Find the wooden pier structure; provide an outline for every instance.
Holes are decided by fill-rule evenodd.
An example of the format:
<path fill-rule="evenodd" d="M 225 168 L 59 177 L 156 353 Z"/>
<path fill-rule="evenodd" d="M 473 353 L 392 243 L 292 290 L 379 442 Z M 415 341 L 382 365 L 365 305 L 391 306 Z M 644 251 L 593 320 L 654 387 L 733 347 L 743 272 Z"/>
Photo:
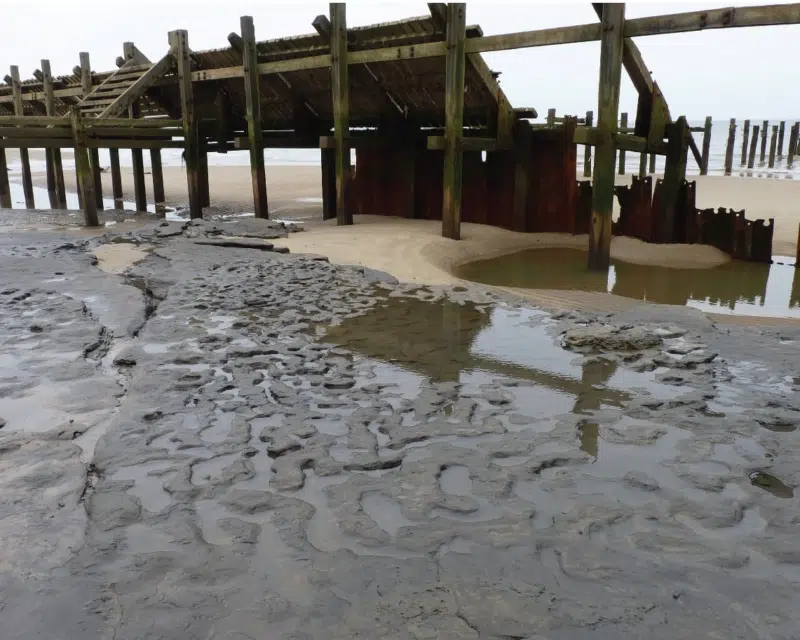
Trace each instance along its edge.
<path fill-rule="evenodd" d="M 103 204 L 98 149 L 109 149 L 115 207 L 123 200 L 118 149 L 132 149 L 136 209 L 147 209 L 143 152 L 149 150 L 156 206 L 164 205 L 161 149 L 184 149 L 190 217 L 198 219 L 209 204 L 208 154 L 249 149 L 255 216 L 269 217 L 264 160 L 266 148 L 320 148 L 324 218 L 351 225 L 355 213 L 371 213 L 441 219 L 443 236 L 459 239 L 462 219 L 526 231 L 589 232 L 589 266 L 599 269 L 608 268 L 617 159 L 623 169 L 626 151 L 648 156 L 665 155 L 667 168 L 653 195 L 648 240 L 662 242 L 690 241 L 703 235 L 685 231 L 698 212 L 684 209 L 693 202 L 685 176 L 688 152 L 701 164 L 703 157 L 684 118 L 673 118 L 661 90 L 645 64 L 633 38 L 701 30 L 800 23 L 800 4 L 731 8 L 625 20 L 625 4 L 594 4 L 596 23 L 489 36 L 468 22 L 466 3 L 429 3 L 429 15 L 390 23 L 348 29 L 345 3 L 332 3 L 328 15 L 317 16 L 308 35 L 258 42 L 252 18 L 245 16 L 224 49 L 193 51 L 186 30 L 170 31 L 163 56 L 152 61 L 132 43 L 125 43 L 115 71 L 94 72 L 84 52 L 71 75 L 53 77 L 47 60 L 24 82 L 15 66 L 0 87 L 0 207 L 11 207 L 5 148 L 19 149 L 26 208 L 34 205 L 28 149 L 45 149 L 50 207 L 66 207 L 61 149 L 74 149 L 79 197 L 87 225 L 97 225 Z M 480 53 L 599 40 L 601 49 L 597 118 L 549 117 L 543 126 L 530 122 L 539 116 L 533 107 L 513 108 Z M 632 80 L 639 98 L 633 126 L 619 128 L 619 91 L 623 67 Z M 591 184 L 576 182 L 576 144 L 595 147 Z M 761 153 L 764 158 L 767 126 L 761 128 Z M 797 144 L 797 130 L 791 128 L 790 154 Z M 740 251 L 744 255 L 763 255 L 761 249 Z M 753 126 L 751 160 L 758 132 Z M 776 146 L 773 128 L 771 156 Z M 355 168 L 349 150 L 355 149 Z"/>

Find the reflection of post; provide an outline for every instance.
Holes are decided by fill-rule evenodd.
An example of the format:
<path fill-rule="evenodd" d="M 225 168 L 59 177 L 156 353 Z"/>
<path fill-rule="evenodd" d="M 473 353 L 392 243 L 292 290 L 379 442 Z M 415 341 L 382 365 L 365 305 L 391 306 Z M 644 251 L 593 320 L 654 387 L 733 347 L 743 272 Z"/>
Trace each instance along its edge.
<path fill-rule="evenodd" d="M 582 365 L 581 383 L 585 390 L 577 394 L 573 411 L 575 413 L 585 413 L 590 411 L 599 410 L 608 396 L 605 391 L 592 387 L 605 385 L 615 372 L 617 368 L 617 362 L 603 358 L 592 358 L 586 360 Z"/>

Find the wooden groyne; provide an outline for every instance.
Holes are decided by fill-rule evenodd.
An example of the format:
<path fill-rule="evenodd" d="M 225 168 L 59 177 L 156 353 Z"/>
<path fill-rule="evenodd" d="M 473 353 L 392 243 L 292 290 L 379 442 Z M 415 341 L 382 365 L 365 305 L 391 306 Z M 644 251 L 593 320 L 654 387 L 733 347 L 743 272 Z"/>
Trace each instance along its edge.
<path fill-rule="evenodd" d="M 255 216 L 269 216 L 264 159 L 266 148 L 320 148 L 324 217 L 335 217 L 339 224 L 352 224 L 354 211 L 381 211 L 389 204 L 376 185 L 392 182 L 404 215 L 441 217 L 443 236 L 459 239 L 462 212 L 476 206 L 463 193 L 474 188 L 466 176 L 483 176 L 484 204 L 470 214 L 487 222 L 525 231 L 578 227 L 575 208 L 590 191 L 576 184 L 575 144 L 594 146 L 589 214 L 589 263 L 596 269 L 608 268 L 615 174 L 625 168 L 627 153 L 638 154 L 640 174 L 645 170 L 645 155 L 666 157 L 656 216 L 659 242 L 681 241 L 676 228 L 689 151 L 699 164 L 704 158 L 684 117 L 675 119 L 632 38 L 701 30 L 800 23 L 800 4 L 712 10 L 625 20 L 625 4 L 595 4 L 597 23 L 488 36 L 476 25 L 468 25 L 466 3 L 428 3 L 429 15 L 392 23 L 347 28 L 345 3 L 332 3 L 329 14 L 313 19 L 311 35 L 257 42 L 252 17 L 241 17 L 240 32 L 228 35 L 228 48 L 192 51 L 186 30 L 171 31 L 165 53 L 152 61 L 132 43 L 124 44 L 115 71 L 94 72 L 85 53 L 71 75 L 53 78 L 47 60 L 24 82 L 14 66 L 0 90 L 0 206 L 11 206 L 5 148 L 19 148 L 26 207 L 34 206 L 28 149 L 45 149 L 50 207 L 65 207 L 62 148 L 75 151 L 78 192 L 87 225 L 98 225 L 102 199 L 98 149 L 109 149 L 114 202 L 123 200 L 118 149 L 132 150 L 136 208 L 147 208 L 143 152 L 150 152 L 156 205 L 164 205 L 160 150 L 176 147 L 184 151 L 191 218 L 199 218 L 209 203 L 208 154 L 249 149 Z M 529 121 L 539 116 L 534 107 L 512 107 L 480 53 L 590 41 L 600 41 L 599 106 L 582 120 L 549 115 L 542 127 Z M 633 82 L 640 99 L 632 128 L 619 119 L 619 89 L 623 67 Z M 773 125 L 770 156 L 783 154 L 779 126 Z M 788 152 L 793 157 L 797 144 L 797 126 L 792 124 Z M 768 125 L 761 125 L 763 158 Z M 508 214 L 498 212 L 497 202 L 506 202 Z M 356 168 L 350 164 L 350 149 L 356 150 Z"/>

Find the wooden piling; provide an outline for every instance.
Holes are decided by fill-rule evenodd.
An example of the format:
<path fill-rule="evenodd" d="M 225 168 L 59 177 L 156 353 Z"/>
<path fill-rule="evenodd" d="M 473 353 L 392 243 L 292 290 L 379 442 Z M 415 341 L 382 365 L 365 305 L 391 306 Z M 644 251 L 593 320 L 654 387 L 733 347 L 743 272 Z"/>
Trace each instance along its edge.
<path fill-rule="evenodd" d="M 88 149 L 86 145 L 86 133 L 79 109 L 73 105 L 71 109 L 71 120 L 73 136 L 75 161 L 77 169 L 78 180 L 77 185 L 79 193 L 81 193 L 86 226 L 91 227 L 99 226 L 98 215 L 94 190 L 94 181 L 90 164 Z"/>
<path fill-rule="evenodd" d="M 549 126 L 553 126 L 555 125 L 556 115 L 556 109 L 554 108 L 550 108 L 549 110 L 548 108 L 547 121 L 547 125 Z"/>
<path fill-rule="evenodd" d="M 331 3 L 329 7 L 331 27 L 331 67 L 335 149 L 336 197 L 337 225 L 348 225 L 353 223 L 352 212 L 348 205 L 347 193 L 350 187 L 349 92 L 349 82 L 347 56 L 347 41 L 346 8 L 345 3 Z"/>
<path fill-rule="evenodd" d="M 8 175 L 7 160 L 5 152 L 5 148 L 0 148 L 0 208 L 12 208 L 12 203 L 10 191 L 10 187 Z"/>
<path fill-rule="evenodd" d="M 689 128 L 685 118 L 681 116 L 678 120 L 670 125 L 668 138 L 664 177 L 662 185 L 661 198 L 661 215 L 659 241 L 666 243 L 675 242 L 675 214 L 681 190 L 685 182 L 688 145 L 688 136 Z M 735 129 L 732 119 L 731 126 Z M 729 144 L 731 153 L 733 147 Z"/>
<path fill-rule="evenodd" d="M 242 62 L 245 88 L 246 108 L 246 119 L 248 132 L 251 175 L 255 217 L 265 219 L 269 217 L 264 160 L 264 147 L 259 86 L 258 63 L 253 20 L 252 16 L 242 16 L 240 20 L 242 43 Z"/>
<path fill-rule="evenodd" d="M 123 209 L 124 205 L 119 154 L 119 149 L 115 148 L 111 148 L 109 151 L 111 170 L 112 184 L 112 191 L 115 209 Z"/>
<path fill-rule="evenodd" d="M 768 130 L 769 122 L 765 120 L 762 125 L 761 132 L 760 160 L 761 164 L 765 163 L 766 157 L 766 150 Z"/>
<path fill-rule="evenodd" d="M 584 177 L 591 177 L 592 173 L 592 146 L 588 144 L 584 146 L 584 166 L 583 173 Z M 586 111 L 586 117 L 585 122 L 587 128 L 591 128 L 593 123 L 593 111 Z"/>
<path fill-rule="evenodd" d="M 66 209 L 66 198 L 61 151 L 57 148 L 46 148 L 46 157 L 47 184 L 50 206 L 54 209 Z M 44 103 L 47 116 L 55 116 L 54 90 L 51 69 L 49 60 L 43 59 L 41 63 L 43 90 L 45 96 Z"/>
<path fill-rule="evenodd" d="M 789 146 L 787 156 L 787 169 L 792 167 L 795 154 L 797 146 L 798 132 L 799 127 L 798 123 L 795 123 L 790 130 Z"/>
<path fill-rule="evenodd" d="M 649 157 L 649 162 L 648 173 L 652 175 L 656 172 L 656 154 L 652 153 L 651 153 Z"/>
<path fill-rule="evenodd" d="M 29 150 L 26 148 L 19 148 L 23 187 L 26 209 L 35 209 L 35 202 L 29 156 Z M 11 81 L 13 96 L 14 110 L 16 116 L 24 116 L 24 108 L 22 96 L 20 79 L 18 66 L 12 65 L 10 68 Z"/>
<path fill-rule="evenodd" d="M 626 159 L 625 150 L 619 148 L 618 153 L 618 175 L 625 175 L 625 165 Z M 628 124 L 628 114 L 624 112 L 620 114 L 620 127 L 623 129 L 627 128 Z"/>
<path fill-rule="evenodd" d="M 772 132 L 770 142 L 769 159 L 768 164 L 768 168 L 774 168 L 776 152 L 777 145 L 778 125 L 772 125 Z"/>
<path fill-rule="evenodd" d="M 201 206 L 206 207 L 210 206 L 210 188 L 209 175 L 208 152 L 207 142 L 202 135 L 199 140 L 198 157 L 198 169 L 199 191 Z"/>
<path fill-rule="evenodd" d="M 750 132 L 750 121 L 748 118 L 744 123 L 743 134 L 743 138 L 741 152 L 741 160 L 740 164 L 745 167 L 747 160 L 748 144 Z"/>
<path fill-rule="evenodd" d="M 161 153 L 161 149 L 150 149 L 151 170 L 151 174 L 153 186 L 153 195 L 155 206 L 156 214 L 162 214 L 166 211 L 165 202 L 165 196 Z"/>
<path fill-rule="evenodd" d="M 754 125 L 752 131 L 752 138 L 750 144 L 749 156 L 748 160 L 747 169 L 753 169 L 755 162 L 756 153 L 757 149 L 759 133 L 760 129 L 759 125 Z"/>
<path fill-rule="evenodd" d="M 703 136 L 700 175 L 707 175 L 709 162 L 712 125 L 712 117 L 708 115 L 705 119 Z"/>
<path fill-rule="evenodd" d="M 202 208 L 200 196 L 198 169 L 199 159 L 199 133 L 194 108 L 191 74 L 191 62 L 187 31 L 183 30 L 169 32 L 169 41 L 172 53 L 176 60 L 178 81 L 180 92 L 181 114 L 183 125 L 186 169 L 189 200 L 190 215 L 191 219 L 202 218 Z"/>
<path fill-rule="evenodd" d="M 94 184 L 94 193 L 98 210 L 103 210 L 103 199 L 101 169 L 99 162 L 99 149 L 95 148 L 89 149 L 90 158 L 90 162 Z M 86 98 L 92 91 L 92 81 L 90 64 L 90 60 L 88 52 L 80 52 L 79 56 L 80 60 L 82 98 Z"/>
<path fill-rule="evenodd" d="M 623 35 L 625 16 L 625 4 L 602 4 L 601 33 L 601 49 L 599 79 L 598 116 L 592 195 L 592 214 L 590 230 L 588 264 L 590 269 L 607 270 L 609 266 L 615 179 L 614 174 L 615 155 L 622 61 Z"/>
<path fill-rule="evenodd" d="M 465 69 L 466 3 L 448 3 L 447 10 L 446 42 L 447 46 L 446 60 L 445 99 L 445 140 L 443 186 L 442 236 L 456 240 L 460 239 L 463 153 L 463 113 Z"/>
<path fill-rule="evenodd" d="M 334 149 L 321 149 L 321 170 L 323 210 L 323 220 L 333 219 L 337 217 L 336 212 L 336 161 Z"/>
<path fill-rule="evenodd" d="M 736 126 L 736 122 L 735 118 L 730 118 L 729 129 L 724 168 L 725 175 L 730 175 L 732 171 L 733 158 L 735 141 Z"/>
<path fill-rule="evenodd" d="M 777 146 L 777 153 L 778 157 L 783 157 L 783 152 L 785 129 L 785 121 L 781 121 L 779 125 L 778 141 Z"/>
<path fill-rule="evenodd" d="M 147 201 L 143 154 L 142 148 L 131 148 L 132 164 L 132 168 L 134 187 L 134 198 L 136 210 L 140 212 L 147 212 Z M 138 103 L 134 103 L 128 110 L 129 118 L 138 118 L 140 114 Z"/>

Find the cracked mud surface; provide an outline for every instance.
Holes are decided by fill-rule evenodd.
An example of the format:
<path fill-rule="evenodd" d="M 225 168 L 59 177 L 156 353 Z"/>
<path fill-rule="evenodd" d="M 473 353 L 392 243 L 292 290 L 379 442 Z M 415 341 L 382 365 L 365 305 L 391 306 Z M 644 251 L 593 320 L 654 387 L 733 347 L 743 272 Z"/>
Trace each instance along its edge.
<path fill-rule="evenodd" d="M 0 624 L 5 638 L 224 639 L 305 638 L 795 638 L 799 627 L 800 548 L 796 539 L 800 515 L 800 331 L 718 327 L 691 310 L 654 307 L 612 316 L 544 312 L 475 288 L 400 286 L 385 274 L 264 250 L 270 234 L 256 228 L 221 234 L 211 228 L 175 225 L 99 239 L 68 239 L 48 231 L 0 235 Z M 104 241 L 151 245 L 148 257 L 120 276 L 102 272 L 86 252 Z"/>

